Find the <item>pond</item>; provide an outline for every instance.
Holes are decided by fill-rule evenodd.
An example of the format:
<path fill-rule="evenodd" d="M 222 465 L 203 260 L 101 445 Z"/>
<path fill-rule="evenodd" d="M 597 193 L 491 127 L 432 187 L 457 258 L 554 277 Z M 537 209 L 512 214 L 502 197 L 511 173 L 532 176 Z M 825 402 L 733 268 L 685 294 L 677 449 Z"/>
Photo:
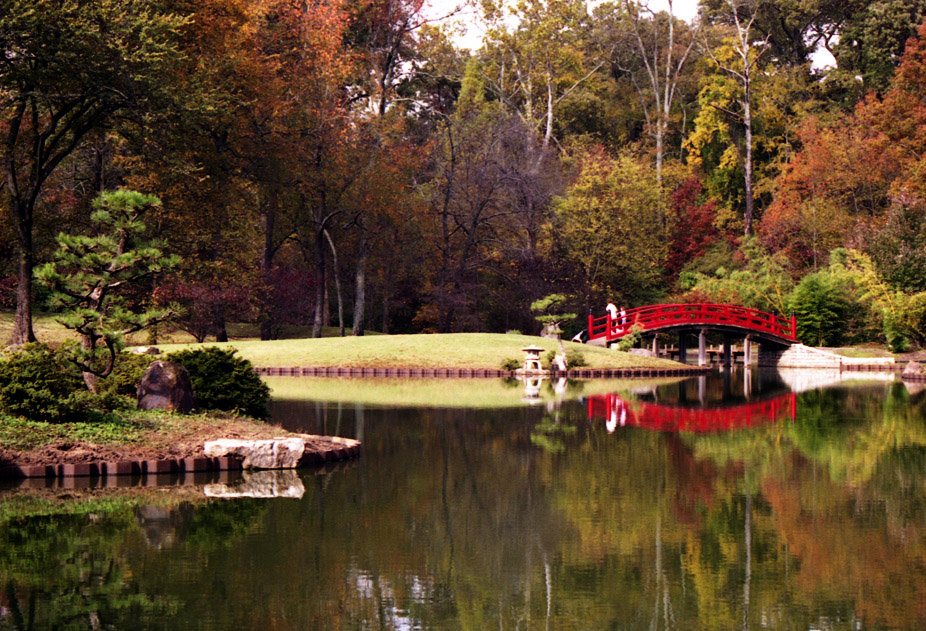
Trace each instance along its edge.
<path fill-rule="evenodd" d="M 500 630 L 645 629 L 918 629 L 926 627 L 926 394 L 889 377 L 842 380 L 840 374 L 739 371 L 680 381 L 522 384 L 492 380 L 391 382 L 275 379 L 274 417 L 289 429 L 354 437 L 365 442 L 361 459 L 339 470 L 303 471 L 283 486 L 300 491 L 278 499 L 207 497 L 201 486 L 112 491 L 9 490 L 0 494 L 0 629 L 421 629 Z"/>

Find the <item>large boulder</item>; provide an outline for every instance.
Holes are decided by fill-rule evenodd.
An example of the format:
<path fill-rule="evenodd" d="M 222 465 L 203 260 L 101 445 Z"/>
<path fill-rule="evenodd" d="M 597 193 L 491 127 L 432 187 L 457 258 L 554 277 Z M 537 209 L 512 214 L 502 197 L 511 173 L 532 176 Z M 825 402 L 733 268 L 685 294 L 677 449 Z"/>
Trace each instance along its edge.
<path fill-rule="evenodd" d="M 250 468 L 263 469 L 284 469 L 297 467 L 305 451 L 305 440 L 300 437 L 257 440 L 222 439 L 205 442 L 204 449 L 206 457 L 217 457 L 228 456 L 242 459 L 242 467 L 246 469 Z"/>
<path fill-rule="evenodd" d="M 176 363 L 158 360 L 151 363 L 145 372 L 136 392 L 138 408 L 144 410 L 161 409 L 184 414 L 191 412 L 195 406 L 195 400 L 191 382 L 188 372 L 182 365 Z"/>
<path fill-rule="evenodd" d="M 902 377 L 926 377 L 926 367 L 916 361 L 910 361 L 903 370 Z"/>

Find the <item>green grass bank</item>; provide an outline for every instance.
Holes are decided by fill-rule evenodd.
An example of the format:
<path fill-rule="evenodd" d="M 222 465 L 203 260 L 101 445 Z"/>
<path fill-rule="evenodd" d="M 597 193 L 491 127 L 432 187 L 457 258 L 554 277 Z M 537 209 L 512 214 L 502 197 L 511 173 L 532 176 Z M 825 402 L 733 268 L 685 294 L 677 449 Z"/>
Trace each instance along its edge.
<path fill-rule="evenodd" d="M 270 341 L 240 340 L 227 343 L 238 350 L 239 355 L 259 367 L 334 367 L 499 369 L 507 358 L 523 361 L 524 353 L 519 349 L 534 344 L 549 351 L 559 349 L 556 340 L 517 334 L 457 333 L 453 334 L 431 334 L 295 339 Z M 564 341 L 567 351 L 577 351 L 583 355 L 589 368 L 613 369 L 632 368 L 678 368 L 679 364 L 669 360 L 642 356 Z M 215 344 L 207 343 L 203 345 L 189 344 L 159 344 L 160 349 L 168 353 L 177 350 Z"/>

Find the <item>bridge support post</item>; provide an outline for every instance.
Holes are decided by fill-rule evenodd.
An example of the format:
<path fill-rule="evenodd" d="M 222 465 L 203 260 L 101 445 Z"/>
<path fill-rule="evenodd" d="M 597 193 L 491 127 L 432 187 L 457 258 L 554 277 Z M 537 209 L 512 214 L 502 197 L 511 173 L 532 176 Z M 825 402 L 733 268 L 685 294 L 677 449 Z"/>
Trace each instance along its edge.
<path fill-rule="evenodd" d="M 679 362 L 685 364 L 687 359 L 687 345 L 686 335 L 683 331 L 679 333 L 679 338 L 678 342 L 679 352 Z"/>
<path fill-rule="evenodd" d="M 723 340 L 723 366 L 727 368 L 731 367 L 732 363 L 732 349 L 731 340 L 729 335 L 725 334 Z"/>
<path fill-rule="evenodd" d="M 707 363 L 706 340 L 706 331 L 702 328 L 699 332 L 698 341 L 698 366 L 705 366 Z"/>
<path fill-rule="evenodd" d="M 744 339 L 744 355 L 743 362 L 744 366 L 751 366 L 752 362 L 752 336 L 748 335 Z"/>
<path fill-rule="evenodd" d="M 658 338 L 659 338 L 658 334 L 657 334 L 653 336 L 652 345 L 652 351 L 654 355 L 654 356 L 659 357 Z"/>

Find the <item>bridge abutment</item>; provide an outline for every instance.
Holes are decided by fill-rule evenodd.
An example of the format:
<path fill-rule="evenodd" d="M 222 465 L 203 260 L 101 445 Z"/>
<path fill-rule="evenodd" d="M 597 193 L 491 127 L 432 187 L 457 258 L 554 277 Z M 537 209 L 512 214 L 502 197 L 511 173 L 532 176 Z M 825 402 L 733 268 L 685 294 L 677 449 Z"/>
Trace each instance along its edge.
<path fill-rule="evenodd" d="M 789 346 L 784 346 L 766 343 L 759 343 L 758 365 L 762 367 L 826 368 L 837 369 L 841 367 L 844 358 L 836 354 L 800 344 L 796 344 Z"/>

